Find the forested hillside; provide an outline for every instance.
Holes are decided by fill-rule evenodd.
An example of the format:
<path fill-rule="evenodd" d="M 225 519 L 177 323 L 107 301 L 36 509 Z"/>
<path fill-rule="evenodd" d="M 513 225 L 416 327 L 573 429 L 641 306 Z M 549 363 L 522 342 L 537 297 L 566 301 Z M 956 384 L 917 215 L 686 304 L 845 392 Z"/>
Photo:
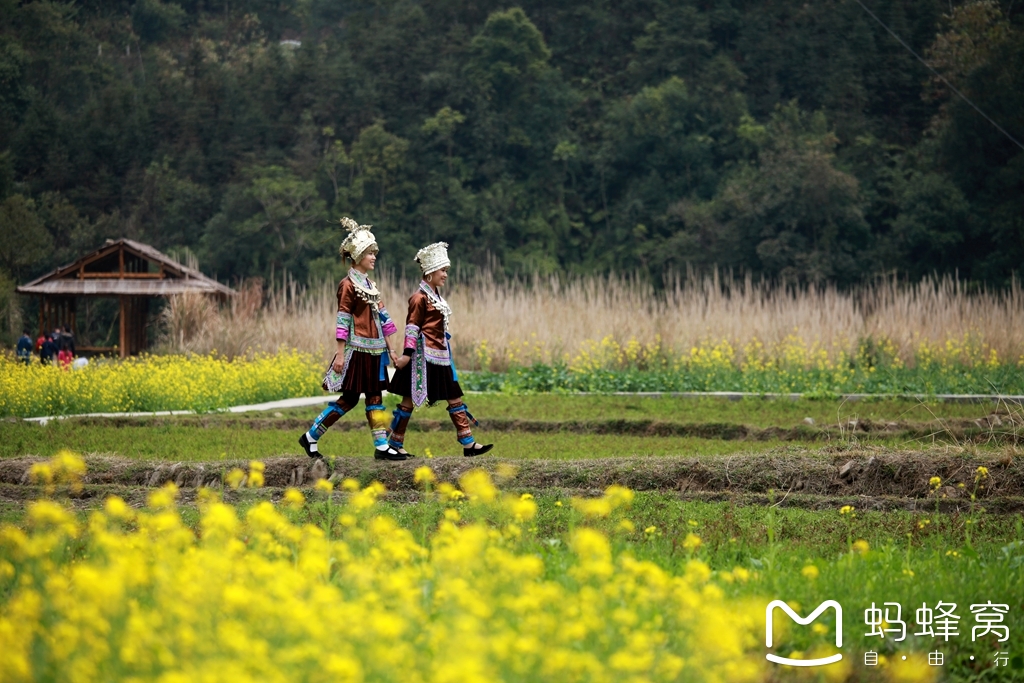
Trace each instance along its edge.
<path fill-rule="evenodd" d="M 418 245 L 445 239 L 465 263 L 482 263 L 492 256 L 508 271 L 662 271 L 717 265 L 793 282 L 834 281 L 844 286 L 892 269 L 913 279 L 936 270 L 1001 287 L 1024 262 L 1024 152 L 948 89 L 852 0 L 524 0 L 517 5 L 491 0 L 236 0 L 25 2 L 0 0 L 0 281 L 6 289 L 113 237 L 128 236 L 180 255 L 190 249 L 204 270 L 225 281 L 288 271 L 300 279 L 336 275 L 340 215 L 374 225 L 388 267 L 406 266 Z M 1017 2 L 865 1 L 868 7 L 1011 135 L 1024 141 L 1024 5 Z"/>

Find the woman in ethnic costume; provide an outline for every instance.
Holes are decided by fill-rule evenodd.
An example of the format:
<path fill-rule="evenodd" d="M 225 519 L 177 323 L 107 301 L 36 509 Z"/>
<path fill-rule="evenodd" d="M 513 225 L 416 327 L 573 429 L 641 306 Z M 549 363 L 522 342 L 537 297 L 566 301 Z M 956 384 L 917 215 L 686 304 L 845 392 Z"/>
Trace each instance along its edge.
<path fill-rule="evenodd" d="M 470 425 L 476 422 L 462 401 L 463 393 L 460 387 L 450 347 L 448 328 L 452 310 L 438 291 L 447 281 L 450 263 L 447 253 L 447 243 L 439 242 L 420 249 L 415 259 L 424 274 L 418 290 L 410 297 L 405 332 L 404 354 L 395 361 L 396 371 L 390 384 L 389 391 L 404 398 L 393 413 L 389 439 L 389 446 L 401 455 L 408 455 L 403 447 L 405 434 L 413 409 L 427 401 L 431 405 L 438 401 L 447 401 L 449 415 L 456 428 L 458 441 L 463 447 L 465 457 L 479 455 L 492 449 L 493 445 L 482 445 L 475 442 Z"/>
<path fill-rule="evenodd" d="M 328 404 L 309 430 L 300 437 L 299 442 L 310 457 L 321 457 L 316 443 L 334 422 L 356 407 L 361 394 L 365 394 L 365 409 L 374 444 L 374 458 L 384 460 L 405 460 L 407 456 L 388 446 L 382 396 L 387 386 L 389 343 L 397 332 L 395 324 L 391 321 L 375 283 L 366 274 L 374 268 L 378 247 L 369 226 L 361 226 L 348 217 L 340 221 L 349 233 L 339 248 L 343 259 L 353 265 L 339 284 L 336 333 L 337 351 L 324 379 L 324 390 L 341 393 L 339 399 Z"/>

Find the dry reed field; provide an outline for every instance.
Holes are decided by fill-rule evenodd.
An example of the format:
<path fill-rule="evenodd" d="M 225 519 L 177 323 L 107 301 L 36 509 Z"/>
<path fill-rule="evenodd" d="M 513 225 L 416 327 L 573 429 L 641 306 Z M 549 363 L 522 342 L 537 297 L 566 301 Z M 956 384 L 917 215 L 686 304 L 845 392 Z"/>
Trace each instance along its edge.
<path fill-rule="evenodd" d="M 673 277 L 660 290 L 641 278 L 620 275 L 506 279 L 485 272 L 472 277 L 453 277 L 445 295 L 453 307 L 453 345 L 460 368 L 502 370 L 512 365 L 579 361 L 581 356 L 595 358 L 603 341 L 622 362 L 632 346 L 635 355 L 671 359 L 689 357 L 696 349 L 725 348 L 739 364 L 755 349 L 763 357 L 781 357 L 796 348 L 804 350 L 797 358 L 852 358 L 867 339 L 910 367 L 922 352 L 970 364 L 979 360 L 1018 363 L 1024 358 L 1024 295 L 1018 280 L 1002 291 L 970 289 L 967 284 L 952 277 L 930 278 L 909 285 L 890 278 L 846 292 L 831 286 L 793 288 L 715 274 Z M 170 352 L 215 353 L 232 356 L 294 348 L 327 356 L 332 350 L 336 283 L 305 287 L 287 279 L 283 284 L 265 288 L 258 281 L 245 284 L 233 302 L 221 308 L 198 295 L 173 298 L 163 313 L 163 350 Z M 416 286 L 385 271 L 375 274 L 390 312 L 401 329 L 407 298 Z"/>

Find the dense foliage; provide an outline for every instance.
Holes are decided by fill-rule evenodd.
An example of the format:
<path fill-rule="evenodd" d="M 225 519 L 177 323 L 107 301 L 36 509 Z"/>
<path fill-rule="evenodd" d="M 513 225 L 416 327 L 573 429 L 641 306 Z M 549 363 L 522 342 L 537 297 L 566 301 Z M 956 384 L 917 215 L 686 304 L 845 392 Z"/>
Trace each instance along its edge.
<path fill-rule="evenodd" d="M 927 71 L 854 1 L 647 0 L 519 3 L 384 0 L 372 3 L 285 0 L 62 2 L 0 0 L 0 291 L 113 237 L 131 236 L 172 252 L 195 252 L 203 268 L 225 280 L 287 270 L 301 277 L 337 275 L 338 216 L 349 214 L 377 226 L 387 265 L 402 267 L 427 240 L 446 239 L 465 262 L 484 262 L 492 254 L 509 270 L 650 270 L 655 277 L 666 270 L 714 263 L 784 280 L 852 282 L 891 268 L 914 277 L 937 270 L 1001 286 L 1024 259 L 1024 153 Z M 1014 137 L 1024 140 L 1024 13 L 1011 2 L 872 2 L 873 11 Z"/>

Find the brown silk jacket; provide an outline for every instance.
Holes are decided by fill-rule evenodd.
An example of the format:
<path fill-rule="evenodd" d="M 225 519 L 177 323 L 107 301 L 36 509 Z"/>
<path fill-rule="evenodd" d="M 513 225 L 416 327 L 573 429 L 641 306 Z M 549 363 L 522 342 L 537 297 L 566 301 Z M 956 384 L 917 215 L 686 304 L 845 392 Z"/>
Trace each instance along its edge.
<path fill-rule="evenodd" d="M 386 350 L 386 343 L 381 334 L 388 336 L 398 331 L 387 312 L 382 299 L 378 302 L 378 313 L 381 326 L 379 331 L 375 320 L 372 306 L 359 297 L 353 283 L 346 277 L 341 280 L 338 289 L 338 306 L 336 339 L 345 341 L 354 348 L 378 354 Z"/>
<path fill-rule="evenodd" d="M 405 349 L 415 351 L 417 347 L 417 340 L 422 335 L 424 350 L 424 355 L 427 361 L 435 364 L 446 365 L 450 364 L 448 344 L 445 336 L 444 321 L 442 313 L 433 307 L 426 293 L 418 291 L 410 297 L 405 332 Z"/>

